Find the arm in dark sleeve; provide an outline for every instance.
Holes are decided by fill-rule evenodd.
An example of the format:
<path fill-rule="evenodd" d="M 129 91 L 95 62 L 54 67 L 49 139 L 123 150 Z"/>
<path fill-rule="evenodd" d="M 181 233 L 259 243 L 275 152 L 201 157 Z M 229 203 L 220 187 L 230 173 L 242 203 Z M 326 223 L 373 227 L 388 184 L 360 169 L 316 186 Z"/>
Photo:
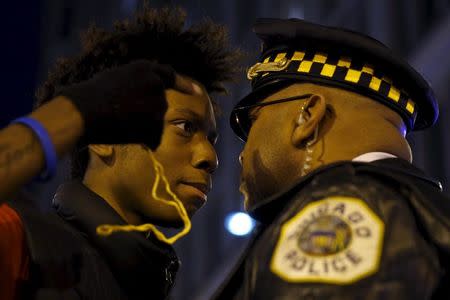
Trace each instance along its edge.
<path fill-rule="evenodd" d="M 29 256 L 26 243 L 24 230 L 22 222 L 15 210 L 6 204 L 0 204 L 0 277 L 0 299 L 5 300 L 18 299 L 18 290 L 20 283 L 26 280 L 28 276 L 28 270 Z"/>
<path fill-rule="evenodd" d="M 400 186 L 368 177 L 337 184 L 319 187 L 310 193 L 289 212 L 278 233 L 267 261 L 270 275 L 261 274 L 259 282 L 272 287 L 265 292 L 271 294 L 270 299 L 299 295 L 303 297 L 311 296 L 317 299 L 428 299 L 433 295 L 441 277 L 438 256 L 434 248 L 420 230 L 421 225 Z"/>

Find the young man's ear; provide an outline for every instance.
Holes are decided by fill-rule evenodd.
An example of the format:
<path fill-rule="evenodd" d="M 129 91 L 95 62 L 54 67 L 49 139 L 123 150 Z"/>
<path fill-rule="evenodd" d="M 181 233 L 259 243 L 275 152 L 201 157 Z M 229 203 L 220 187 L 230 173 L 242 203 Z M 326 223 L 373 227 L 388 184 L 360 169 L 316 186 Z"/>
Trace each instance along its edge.
<path fill-rule="evenodd" d="M 109 165 L 113 162 L 115 153 L 113 145 L 105 144 L 89 144 L 88 147 L 90 155 L 90 161 L 92 162 L 96 160 L 100 160 Z"/>
<path fill-rule="evenodd" d="M 297 147 L 302 147 L 314 133 L 314 132 L 319 125 L 322 120 L 325 116 L 326 110 L 326 103 L 325 98 L 321 95 L 316 94 L 307 99 L 303 107 L 303 110 L 299 108 L 298 113 L 295 117 L 296 118 L 293 132 L 292 137 L 292 143 Z"/>

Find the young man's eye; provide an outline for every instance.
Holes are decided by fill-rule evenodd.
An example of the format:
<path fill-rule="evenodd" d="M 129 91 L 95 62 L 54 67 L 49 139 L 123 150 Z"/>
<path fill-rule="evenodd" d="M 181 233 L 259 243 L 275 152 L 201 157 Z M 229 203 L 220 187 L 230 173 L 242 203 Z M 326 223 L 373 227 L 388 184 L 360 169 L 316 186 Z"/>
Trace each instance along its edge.
<path fill-rule="evenodd" d="M 195 132 L 195 128 L 193 123 L 189 121 L 181 121 L 175 124 L 175 126 L 179 128 L 187 135 L 191 135 Z"/>

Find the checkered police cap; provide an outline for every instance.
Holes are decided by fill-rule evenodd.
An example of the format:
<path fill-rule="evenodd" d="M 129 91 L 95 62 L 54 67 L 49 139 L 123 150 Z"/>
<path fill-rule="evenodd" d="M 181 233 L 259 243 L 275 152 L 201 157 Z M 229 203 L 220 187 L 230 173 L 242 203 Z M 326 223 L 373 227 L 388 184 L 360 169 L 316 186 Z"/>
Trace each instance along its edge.
<path fill-rule="evenodd" d="M 259 62 L 249 68 L 247 75 L 252 84 L 252 92 L 241 100 L 235 107 L 234 111 L 240 107 L 257 103 L 270 94 L 294 82 L 310 82 L 318 84 L 334 86 L 352 91 L 369 97 L 376 101 L 380 102 L 394 110 L 402 117 L 409 131 L 420 130 L 431 126 L 436 122 L 438 115 L 438 107 L 437 102 L 429 85 L 420 74 L 415 71 L 407 62 L 392 53 L 390 49 L 380 42 L 363 34 L 343 29 L 319 25 L 296 19 L 258 19 L 253 29 L 262 42 L 262 51 Z M 238 120 L 233 112 L 230 119 L 232 128 L 238 136 L 242 138 L 241 127 L 238 123 L 246 120 Z"/>

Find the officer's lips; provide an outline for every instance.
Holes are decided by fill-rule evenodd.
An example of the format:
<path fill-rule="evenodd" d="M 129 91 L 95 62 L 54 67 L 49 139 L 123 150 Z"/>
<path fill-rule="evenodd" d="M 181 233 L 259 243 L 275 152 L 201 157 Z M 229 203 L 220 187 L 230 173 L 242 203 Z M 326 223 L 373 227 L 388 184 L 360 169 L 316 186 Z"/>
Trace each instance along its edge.
<path fill-rule="evenodd" d="M 249 196 L 248 194 L 247 187 L 244 181 L 241 180 L 241 181 L 240 185 L 239 190 L 244 197 L 244 206 L 246 210 L 248 207 Z"/>
<path fill-rule="evenodd" d="M 245 181 L 241 180 L 239 188 L 239 190 L 242 194 L 246 195 L 247 193 L 247 187 Z"/>
<path fill-rule="evenodd" d="M 239 191 L 242 193 L 245 188 L 245 182 L 244 182 L 241 180 L 239 188 Z"/>

